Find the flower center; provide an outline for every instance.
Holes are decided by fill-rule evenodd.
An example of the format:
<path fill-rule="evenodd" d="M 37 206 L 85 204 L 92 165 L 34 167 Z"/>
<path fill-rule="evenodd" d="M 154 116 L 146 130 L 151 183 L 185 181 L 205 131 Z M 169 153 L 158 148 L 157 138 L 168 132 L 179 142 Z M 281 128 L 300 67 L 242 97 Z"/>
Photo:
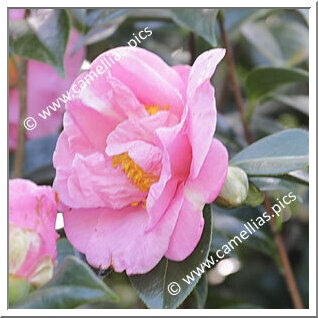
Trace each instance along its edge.
<path fill-rule="evenodd" d="M 158 181 L 159 177 L 154 175 L 150 173 L 144 172 L 143 169 L 136 164 L 134 162 L 128 155 L 128 153 L 127 152 L 119 155 L 114 155 L 112 165 L 115 169 L 119 164 L 121 166 L 121 170 L 126 174 L 128 179 L 130 179 L 139 190 L 143 192 L 148 192 L 152 184 Z"/>
<path fill-rule="evenodd" d="M 165 110 L 169 110 L 169 106 L 164 106 L 163 110 L 160 106 L 155 105 L 149 106 L 151 105 L 145 105 L 146 110 L 148 111 L 149 115 L 153 115 L 157 113 L 159 111 Z"/>

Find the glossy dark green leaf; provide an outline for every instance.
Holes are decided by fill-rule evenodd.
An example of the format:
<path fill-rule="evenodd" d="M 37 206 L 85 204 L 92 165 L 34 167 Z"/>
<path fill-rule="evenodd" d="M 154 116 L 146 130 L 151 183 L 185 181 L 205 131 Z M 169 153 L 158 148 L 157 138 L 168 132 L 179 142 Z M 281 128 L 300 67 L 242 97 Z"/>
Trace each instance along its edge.
<path fill-rule="evenodd" d="M 87 11 L 86 20 L 86 26 L 85 26 L 87 33 L 80 37 L 74 48 L 74 52 L 79 48 L 84 45 L 88 45 L 96 43 L 106 39 L 113 35 L 120 25 L 126 19 L 127 15 L 132 9 L 91 9 Z M 127 41 L 129 41 L 130 37 L 127 37 Z"/>
<path fill-rule="evenodd" d="M 309 116 L 309 96 L 307 95 L 292 95 L 288 96 L 284 95 L 276 95 L 272 97 L 274 98 L 273 99 L 280 102 L 297 110 Z"/>
<path fill-rule="evenodd" d="M 50 182 L 54 179 L 55 175 L 55 170 L 53 166 L 52 160 L 58 136 L 58 134 L 52 135 L 30 140 L 26 142 L 25 149 L 25 158 L 24 167 L 23 174 L 24 172 L 24 177 L 32 180 L 37 183 L 41 183 Z"/>
<path fill-rule="evenodd" d="M 58 264 L 57 269 L 60 267 L 66 257 L 70 255 L 74 255 L 74 256 L 78 253 L 75 249 L 70 243 L 66 237 L 58 239 L 57 244 L 57 258 Z"/>
<path fill-rule="evenodd" d="M 256 101 L 260 99 L 264 99 L 267 95 L 284 85 L 294 83 L 303 83 L 308 84 L 309 79 L 309 75 L 306 71 L 299 69 L 294 68 L 274 67 L 264 67 L 262 68 L 257 68 L 251 71 L 247 76 L 245 82 L 246 91 L 248 95 L 249 99 L 249 103 L 248 118 L 251 118 Z"/>
<path fill-rule="evenodd" d="M 114 292 L 107 287 L 93 272 L 88 265 L 73 256 L 67 256 L 59 270 L 47 284 L 33 292 L 25 299 L 17 304 L 15 308 L 37 309 L 60 308 L 68 309 L 69 308 L 75 308 L 84 304 L 99 301 L 117 301 L 118 299 Z"/>
<path fill-rule="evenodd" d="M 31 59 L 46 63 L 54 67 L 61 76 L 64 76 L 64 56 L 68 40 L 70 29 L 70 20 L 66 11 L 61 9 L 53 9 L 35 16 L 30 17 L 26 20 L 10 21 L 9 26 L 10 43 L 11 53 L 27 59 Z"/>
<path fill-rule="evenodd" d="M 205 40 L 213 46 L 217 46 L 217 41 L 214 30 L 217 16 L 218 12 L 218 9 L 199 9 L 195 8 L 189 9 L 178 8 L 176 9 L 171 9 L 172 19 L 178 24 L 183 27 L 192 31 L 198 35 L 202 36 Z"/>
<path fill-rule="evenodd" d="M 309 9 L 296 9 L 296 13 L 297 11 L 303 18 L 306 23 L 307 26 L 309 23 Z"/>
<path fill-rule="evenodd" d="M 250 180 L 262 191 L 274 191 L 278 190 L 284 192 L 288 191 L 289 192 L 293 190 L 291 183 L 281 178 L 281 176 L 279 177 L 251 177 Z"/>
<path fill-rule="evenodd" d="M 211 244 L 210 252 L 214 252 L 214 254 L 217 250 L 222 248 L 222 246 L 228 242 L 228 237 L 219 229 L 214 226 L 213 229 L 212 239 Z M 232 254 L 233 255 L 235 255 L 235 252 L 234 254 L 230 253 L 229 256 Z"/>
<path fill-rule="evenodd" d="M 309 137 L 307 131 L 299 129 L 290 129 L 266 137 L 259 140 L 246 148 L 237 154 L 230 160 L 230 164 L 242 168 L 248 175 L 259 176 L 271 176 L 284 175 L 292 171 L 300 169 L 308 165 L 309 145 Z"/>
<path fill-rule="evenodd" d="M 257 186 L 250 181 L 249 182 L 249 189 L 247 197 L 244 203 L 246 205 L 248 205 L 252 207 L 256 207 L 264 202 L 264 193 L 257 188 Z"/>
<path fill-rule="evenodd" d="M 200 268 L 201 263 L 205 261 L 208 255 L 210 249 L 212 229 L 212 220 L 211 207 L 206 205 L 203 212 L 205 224 L 201 239 L 194 251 L 186 260 L 179 262 L 170 261 L 165 258 L 163 258 L 157 266 L 151 272 L 141 275 L 135 275 L 130 277 L 132 283 L 144 303 L 150 308 L 177 308 L 186 298 L 191 292 L 198 282 L 200 277 L 196 275 L 193 275 L 193 280 L 188 280 L 189 284 L 183 280 L 187 275 L 191 275 L 191 271 L 196 269 L 198 266 Z M 178 289 L 178 285 L 170 285 L 174 283 L 179 284 L 180 292 L 175 295 L 171 295 L 168 290 L 169 285 L 173 291 Z"/>
<path fill-rule="evenodd" d="M 207 299 L 208 291 L 208 282 L 207 275 L 208 274 L 204 273 L 199 280 L 198 284 L 195 287 L 193 291 L 197 304 L 197 305 L 199 309 L 203 309 L 205 305 Z"/>
<path fill-rule="evenodd" d="M 302 24 L 295 22 L 287 22 L 277 16 L 277 23 L 268 23 L 264 21 L 252 22 L 245 23 L 242 29 L 242 33 L 247 40 L 265 57 L 275 66 L 293 66 L 298 64 L 307 59 L 309 51 L 308 48 L 308 42 L 309 38 L 308 33 L 308 28 Z"/>
<path fill-rule="evenodd" d="M 228 245 L 228 242 L 236 236 L 239 236 L 242 230 L 246 231 L 249 236 L 247 239 L 241 239 L 237 246 L 233 245 L 236 248 L 230 251 L 236 254 L 241 248 L 248 247 L 263 253 L 277 259 L 277 253 L 273 239 L 266 233 L 266 219 L 254 208 L 249 207 L 230 210 L 225 210 L 215 206 L 214 211 L 214 231 L 223 234 L 222 242 L 219 242 L 219 246 L 215 246 L 212 240 L 211 250 L 214 251 L 221 248 L 224 244 Z M 260 219 L 256 219 L 261 216 L 265 222 L 263 226 L 258 229 L 252 224 L 252 220 L 257 223 Z M 253 228 L 251 228 L 249 224 L 251 224 Z"/>
<path fill-rule="evenodd" d="M 78 9 L 72 8 L 67 10 L 71 18 L 72 24 L 72 26 L 76 28 L 80 33 L 85 33 L 86 31 L 86 9 Z"/>
<path fill-rule="evenodd" d="M 270 29 L 266 23 L 262 21 L 263 22 L 249 22 L 244 24 L 241 30 L 242 33 L 247 40 L 269 60 L 275 65 L 284 65 L 284 58 L 280 47 L 278 42 L 272 33 Z"/>
<path fill-rule="evenodd" d="M 301 170 L 297 170 L 289 173 L 285 176 L 284 177 L 286 180 L 297 183 L 309 186 L 309 175 L 307 171 Z"/>

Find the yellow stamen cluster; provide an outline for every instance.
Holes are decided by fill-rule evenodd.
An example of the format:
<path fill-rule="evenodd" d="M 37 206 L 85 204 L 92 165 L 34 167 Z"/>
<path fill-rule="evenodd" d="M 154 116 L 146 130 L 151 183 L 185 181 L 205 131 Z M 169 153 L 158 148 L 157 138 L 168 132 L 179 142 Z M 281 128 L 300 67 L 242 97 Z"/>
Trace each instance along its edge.
<path fill-rule="evenodd" d="M 146 202 L 147 198 L 145 198 L 140 202 L 133 202 L 132 201 L 131 206 L 136 206 L 140 203 L 142 203 L 142 207 L 145 208 L 146 208 Z"/>
<path fill-rule="evenodd" d="M 139 188 L 140 191 L 145 192 L 149 191 L 151 185 L 159 180 L 160 179 L 156 176 L 150 173 L 144 172 L 141 167 L 134 163 L 134 161 L 129 157 L 127 152 L 122 154 L 114 156 L 112 165 L 115 169 L 119 164 L 121 166 L 121 170 L 126 174 L 128 179 L 129 179 L 133 182 L 135 186 Z"/>
<path fill-rule="evenodd" d="M 164 106 L 163 110 L 160 106 L 155 105 L 149 106 L 151 105 L 145 105 L 145 107 L 149 114 L 152 115 L 156 114 L 158 111 L 167 110 L 169 110 L 169 106 Z"/>

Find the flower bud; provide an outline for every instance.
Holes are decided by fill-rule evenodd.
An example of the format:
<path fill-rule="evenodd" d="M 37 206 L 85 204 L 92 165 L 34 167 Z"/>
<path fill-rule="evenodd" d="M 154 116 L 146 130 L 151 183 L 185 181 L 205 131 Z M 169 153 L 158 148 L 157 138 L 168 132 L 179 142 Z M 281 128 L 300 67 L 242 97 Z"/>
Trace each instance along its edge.
<path fill-rule="evenodd" d="M 246 199 L 248 194 L 249 188 L 249 183 L 248 178 L 244 170 L 240 168 L 236 167 L 229 167 L 226 181 L 215 203 L 220 206 L 226 208 L 233 208 L 242 205 Z"/>
<path fill-rule="evenodd" d="M 26 297 L 32 290 L 33 289 L 31 284 L 26 279 L 22 277 L 18 277 L 10 274 L 9 277 L 9 304 L 11 305 L 16 302 Z"/>
<path fill-rule="evenodd" d="M 23 229 L 18 227 L 13 224 L 10 224 L 9 229 L 9 272 L 12 282 L 18 283 L 19 287 L 22 283 L 18 278 L 25 279 L 35 287 L 39 287 L 43 285 L 51 279 L 53 275 L 53 260 L 51 255 L 45 255 L 44 246 L 45 243 L 39 234 L 33 230 Z"/>
<path fill-rule="evenodd" d="M 52 277 L 57 255 L 56 248 L 56 242 L 58 235 L 55 230 L 57 207 L 55 192 L 49 186 L 38 186 L 30 181 L 19 179 L 10 180 L 9 187 L 9 288 L 9 302 L 11 304 L 25 297 L 32 289 L 40 287 L 48 282 Z"/>

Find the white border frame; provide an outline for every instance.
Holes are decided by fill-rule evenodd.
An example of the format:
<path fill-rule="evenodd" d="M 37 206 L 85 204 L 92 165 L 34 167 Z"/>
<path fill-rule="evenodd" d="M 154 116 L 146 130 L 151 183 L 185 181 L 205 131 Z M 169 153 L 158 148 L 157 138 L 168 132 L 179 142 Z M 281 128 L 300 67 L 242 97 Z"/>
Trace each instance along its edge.
<path fill-rule="evenodd" d="M 1 289 L 0 306 L 0 314 L 8 316 L 94 316 L 118 316 L 122 315 L 137 316 L 158 316 L 163 315 L 186 316 L 299 316 L 316 316 L 316 199 L 316 82 L 316 2 L 305 0 L 301 1 L 287 0 L 279 0 L 255 1 L 241 0 L 240 2 L 227 0 L 200 0 L 195 2 L 196 6 L 209 8 L 212 4 L 216 7 L 224 8 L 229 7 L 253 7 L 257 8 L 270 7 L 309 8 L 309 50 L 310 80 L 309 101 L 310 109 L 309 124 L 310 148 L 309 152 L 310 156 L 309 162 L 310 166 L 309 209 L 310 216 L 309 231 L 309 309 L 239 309 L 181 309 L 177 310 L 169 309 L 164 310 L 156 309 L 75 309 L 71 310 L 63 309 L 50 310 L 42 309 L 33 310 L 19 309 L 7 309 L 7 263 L 3 261 L 0 264 Z M 7 72 L 3 72 L 1 90 L 1 96 L 6 96 L 6 103 L 0 108 L 1 116 L 1 128 L 2 132 L 1 143 L 1 190 L 1 202 L 8 202 L 8 176 L 7 172 L 8 160 L 8 142 L 7 106 L 8 101 L 7 82 Z M 64 7 L 68 4 L 72 7 L 92 7 L 100 7 L 102 2 L 95 0 L 76 2 L 77 6 L 71 5 L 75 2 L 60 0 L 45 2 L 38 0 L 30 0 L 27 7 L 50 7 L 49 4 L 55 4 L 51 7 Z M 155 4 L 145 1 L 137 1 L 131 2 L 126 0 L 113 2 L 114 7 L 160 7 L 182 7 L 185 1 L 162 0 Z M 1 26 L 1 33 L 0 43 L 7 43 L 7 7 L 25 7 L 26 3 L 21 0 L 10 1 L 6 0 L 1 6 L 0 20 Z M 7 255 L 6 245 L 7 239 L 7 214 L 2 207 L 1 220 L 2 227 L 0 232 L 2 245 L 2 255 Z M 4 71 L 7 70 L 7 50 L 2 50 L 0 54 Z"/>

